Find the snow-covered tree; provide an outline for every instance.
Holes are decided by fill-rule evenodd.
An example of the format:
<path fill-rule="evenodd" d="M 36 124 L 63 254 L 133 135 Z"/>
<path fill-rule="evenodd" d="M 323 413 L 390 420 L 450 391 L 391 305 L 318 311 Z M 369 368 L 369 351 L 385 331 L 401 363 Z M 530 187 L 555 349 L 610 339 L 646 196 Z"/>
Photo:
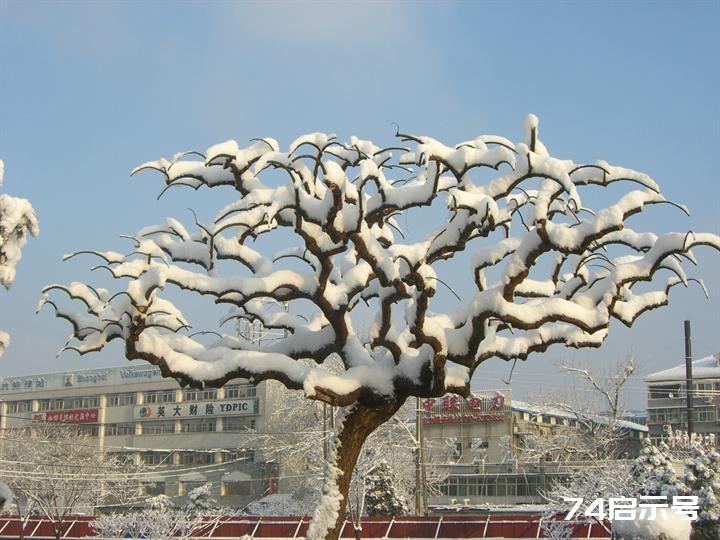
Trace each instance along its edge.
<path fill-rule="evenodd" d="M 689 283 L 681 263 L 693 259 L 692 248 L 702 245 L 720 248 L 720 237 L 712 234 L 637 232 L 627 220 L 651 206 L 668 203 L 650 176 L 601 161 L 583 165 L 551 156 L 540 140 L 537 117 L 529 115 L 523 142 L 515 144 L 502 136 L 484 135 L 449 147 L 430 137 L 396 133 L 400 146 L 384 147 L 353 137 L 344 143 L 325 133 L 302 135 L 285 150 L 272 138 L 257 139 L 244 148 L 231 140 L 211 147 L 206 153 L 184 153 L 140 165 L 134 172 L 153 170 L 163 175 L 167 187 L 230 187 L 236 194 L 209 224 L 197 221 L 193 232 L 174 219 L 138 231 L 131 254 L 92 252 L 115 279 L 128 281 L 116 293 L 79 283 L 47 286 L 44 294 L 60 289 L 78 301 L 79 310 L 54 303 L 57 315 L 72 322 L 74 341 L 65 347 L 83 354 L 101 349 L 111 340 L 123 340 L 128 360 L 146 360 L 187 386 L 220 386 L 237 376 L 257 382 L 273 378 L 315 400 L 341 407 L 330 455 L 333 461 L 308 534 L 310 538 L 337 538 L 342 527 L 352 472 L 367 437 L 395 414 L 410 396 L 439 397 L 450 391 L 467 396 L 474 371 L 488 358 L 524 359 L 555 344 L 578 348 L 601 346 L 613 317 L 629 327 L 641 313 L 666 304 L 672 286 Z M 186 332 L 190 324 L 168 296 L 168 286 L 233 306 L 223 319 L 246 318 L 283 332 L 285 337 L 266 343 L 250 343 L 232 335 Z M 580 195 L 622 181 L 639 185 L 605 208 L 593 210 Z M 402 232 L 403 216 L 421 209 L 439 227 L 426 235 L 424 226 Z M 464 258 L 470 266 L 465 286 L 445 262 Z M 275 253 L 261 253 L 272 235 L 296 245 Z M 322 365 L 333 352 L 342 359 L 343 373 L 334 375 Z M 445 272 L 463 292 L 452 301 L 442 286 L 457 294 L 439 274 Z M 671 271 L 672 276 L 653 289 L 651 282 L 661 268 Z"/>
<path fill-rule="evenodd" d="M 16 266 L 22 256 L 22 250 L 26 243 L 28 234 L 35 236 L 40 232 L 36 213 L 28 200 L 11 196 L 6 194 L 0 194 L 0 285 L 9 288 L 15 279 L 16 273 Z M 11 340 L 6 332 L 0 331 L 0 356 Z M 0 187 L 2 187 L 4 175 L 4 163 L 0 159 Z"/>
<path fill-rule="evenodd" d="M 216 515 L 208 515 L 185 508 L 165 508 L 146 508 L 138 511 L 130 512 L 105 514 L 97 517 L 92 526 L 98 536 L 105 538 L 150 538 L 154 540 L 186 540 L 207 534 L 216 525 L 220 518 Z"/>
<path fill-rule="evenodd" d="M 668 504 L 672 504 L 674 496 L 693 494 L 688 489 L 685 477 L 679 478 L 672 465 L 671 450 L 663 443 L 654 445 L 646 438 L 641 453 L 634 461 L 622 460 L 612 460 L 602 461 L 574 473 L 567 481 L 555 483 L 546 495 L 550 509 L 546 516 L 545 531 L 550 538 L 555 531 L 560 539 L 568 530 L 558 523 L 557 518 L 566 515 L 572 505 L 563 498 L 583 498 L 586 506 L 598 499 L 608 500 L 619 497 L 664 496 Z M 618 520 L 612 521 L 612 532 L 618 539 L 633 540 L 688 540 L 690 530 L 690 522 L 671 509 L 659 509 L 655 520 L 643 519 L 638 510 L 638 519 L 629 521 Z"/>
<path fill-rule="evenodd" d="M 693 523 L 693 538 L 699 540 L 708 540 L 720 538 L 720 454 L 713 448 L 709 448 L 698 442 L 692 444 L 690 454 L 685 464 L 685 472 L 682 479 L 687 495 L 693 495 L 698 497 L 698 520 Z"/>
<path fill-rule="evenodd" d="M 88 436 L 79 432 L 70 425 L 49 425 L 37 424 L 30 429 L 6 430 L 2 442 L 2 454 L 5 466 L 1 476 L 14 492 L 17 509 L 22 521 L 26 522 L 31 513 L 43 515 L 52 525 L 56 538 L 62 537 L 72 514 L 92 514 L 98 506 L 115 504 L 119 498 L 126 502 L 136 500 L 138 495 L 137 467 L 121 462 L 113 455 L 98 448 Z"/>
<path fill-rule="evenodd" d="M 669 502 L 674 496 L 683 495 L 686 491 L 686 485 L 678 478 L 672 463 L 670 450 L 664 442 L 655 445 L 651 443 L 650 439 L 645 439 L 640 455 L 634 462 L 631 471 L 631 476 L 639 481 L 639 486 L 635 494 L 639 495 L 662 496 L 668 497 Z"/>
<path fill-rule="evenodd" d="M 217 502 L 212 495 L 210 482 L 193 489 L 188 493 L 184 508 L 192 512 L 199 513 L 207 513 L 217 509 Z"/>
<path fill-rule="evenodd" d="M 163 494 L 148 498 L 144 502 L 146 508 L 132 511 L 112 512 L 99 516 L 92 526 L 99 536 L 110 538 L 150 538 L 160 540 L 188 539 L 205 535 L 220 521 L 221 516 L 230 514 L 227 510 L 217 508 L 216 501 L 211 494 L 211 484 L 205 484 L 190 491 L 181 507 L 176 507 L 171 498 Z"/>
<path fill-rule="evenodd" d="M 543 390 L 537 401 L 543 404 L 537 406 L 538 412 L 564 417 L 568 422 L 559 422 L 548 430 L 531 432 L 525 435 L 514 450 L 521 461 L 535 462 L 539 460 L 566 461 L 590 461 L 595 462 L 625 457 L 628 452 L 627 442 L 632 439 L 628 424 L 624 419 L 624 389 L 637 370 L 634 358 L 630 355 L 615 365 L 604 375 L 593 369 L 563 364 L 558 368 L 577 379 L 562 389 L 548 392 Z"/>
<path fill-rule="evenodd" d="M 407 514 L 408 510 L 408 503 L 401 491 L 397 487 L 398 480 L 390 467 L 386 461 L 381 460 L 376 465 L 368 476 L 368 484 L 365 496 L 365 509 L 367 515 L 376 516 L 376 515 L 395 516 Z"/>

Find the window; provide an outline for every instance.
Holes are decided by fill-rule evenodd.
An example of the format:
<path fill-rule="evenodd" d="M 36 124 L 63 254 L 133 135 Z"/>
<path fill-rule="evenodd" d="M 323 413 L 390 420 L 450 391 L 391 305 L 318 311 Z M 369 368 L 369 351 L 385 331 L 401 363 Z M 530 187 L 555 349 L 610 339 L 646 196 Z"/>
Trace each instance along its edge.
<path fill-rule="evenodd" d="M 469 440 L 468 447 L 474 450 L 486 449 L 489 448 L 489 444 L 487 440 L 483 440 L 482 438 L 478 437 L 474 437 Z"/>
<path fill-rule="evenodd" d="M 508 475 L 493 476 L 479 475 L 459 475 L 449 477 L 439 486 L 441 495 L 455 497 L 499 497 L 516 496 L 533 497 L 538 495 L 538 482 L 536 477 Z"/>
<path fill-rule="evenodd" d="M 107 397 L 107 406 L 110 407 L 136 405 L 136 393 L 119 393 L 117 394 L 109 394 Z"/>
<path fill-rule="evenodd" d="M 76 426 L 79 433 L 94 437 L 98 436 L 99 432 L 99 425 L 84 424 L 80 424 Z"/>
<path fill-rule="evenodd" d="M 91 397 L 79 397 L 73 398 L 69 408 L 76 409 L 82 409 L 95 408 L 99 407 L 99 396 L 93 396 Z"/>
<path fill-rule="evenodd" d="M 181 455 L 181 465 L 205 465 L 214 464 L 215 460 L 215 456 L 213 452 L 183 452 Z"/>
<path fill-rule="evenodd" d="M 15 413 L 30 412 L 32 409 L 32 402 L 30 399 L 25 401 L 16 401 L 8 403 L 8 413 Z"/>
<path fill-rule="evenodd" d="M 149 391 L 144 393 L 144 403 L 150 404 L 157 403 L 167 403 L 175 401 L 175 390 L 161 390 L 159 391 Z"/>
<path fill-rule="evenodd" d="M 211 419 L 198 419 L 186 420 L 182 422 L 182 432 L 214 432 L 216 423 L 215 418 Z"/>
<path fill-rule="evenodd" d="M 165 495 L 165 482 L 143 482 L 141 489 L 141 495 L 150 496 Z"/>
<path fill-rule="evenodd" d="M 454 448 L 452 454 L 452 459 L 457 460 L 461 458 L 462 456 L 462 442 L 460 441 L 455 441 L 454 444 Z"/>
<path fill-rule="evenodd" d="M 212 388 L 210 389 L 199 390 L 195 389 L 189 389 L 185 390 L 185 401 L 204 401 L 213 400 L 217 399 L 217 389 Z"/>
<path fill-rule="evenodd" d="M 256 397 L 256 387 L 252 385 L 230 385 L 224 387 L 225 393 L 225 399 L 230 399 L 252 397 Z"/>
<path fill-rule="evenodd" d="M 678 423 L 685 420 L 685 413 L 681 409 L 675 408 L 661 408 L 657 409 L 651 409 L 649 412 L 648 424 L 665 424 Z"/>
<path fill-rule="evenodd" d="M 105 435 L 110 436 L 135 435 L 135 423 L 117 423 L 115 424 L 105 424 Z"/>
<path fill-rule="evenodd" d="M 39 402 L 40 407 L 40 411 L 57 410 L 61 410 L 65 409 L 65 401 L 62 399 L 44 399 Z"/>
<path fill-rule="evenodd" d="M 146 452 L 142 454 L 142 462 L 146 465 L 168 465 L 172 464 L 170 453 L 166 452 Z"/>
<path fill-rule="evenodd" d="M 173 421 L 150 421 L 141 423 L 142 435 L 160 434 L 167 433 L 174 433 L 175 429 L 175 425 Z"/>
<path fill-rule="evenodd" d="M 681 397 L 680 392 L 680 387 L 679 383 L 674 385 L 662 385 L 650 386 L 649 391 L 649 399 L 657 399 L 676 398 Z"/>
<path fill-rule="evenodd" d="M 239 449 L 223 452 L 223 462 L 240 461 L 253 462 L 254 460 L 255 451 L 252 449 Z"/>
<path fill-rule="evenodd" d="M 697 418 L 697 422 L 715 422 L 715 410 L 712 408 L 701 408 L 696 410 Z"/>
<path fill-rule="evenodd" d="M 180 491 L 179 495 L 185 495 L 194 489 L 204 486 L 208 482 L 202 481 L 184 481 L 180 483 Z"/>
<path fill-rule="evenodd" d="M 135 456 L 133 452 L 116 452 L 109 455 L 115 460 L 118 465 L 123 465 L 130 466 L 135 464 Z"/>
<path fill-rule="evenodd" d="M 236 495 L 240 496 L 243 495 L 251 495 L 251 486 L 252 482 L 249 480 L 247 481 L 242 481 L 222 482 L 221 487 L 221 496 Z"/>
<path fill-rule="evenodd" d="M 701 397 L 708 396 L 713 396 L 713 384 L 709 382 L 705 382 L 703 383 L 698 383 L 694 385 L 694 388 L 697 396 Z"/>
<path fill-rule="evenodd" d="M 228 432 L 240 432 L 244 431 L 253 430 L 256 428 L 256 421 L 252 419 L 233 417 L 227 417 L 223 419 L 223 431 Z"/>

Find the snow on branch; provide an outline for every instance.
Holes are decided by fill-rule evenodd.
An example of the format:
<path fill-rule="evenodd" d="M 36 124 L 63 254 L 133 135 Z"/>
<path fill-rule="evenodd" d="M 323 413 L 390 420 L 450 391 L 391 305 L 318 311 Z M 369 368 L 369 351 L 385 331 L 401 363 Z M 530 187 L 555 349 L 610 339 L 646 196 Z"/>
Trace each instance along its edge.
<path fill-rule="evenodd" d="M 11 196 L 6 194 L 0 194 L 0 285 L 9 288 L 12 284 L 16 275 L 16 266 L 22 255 L 22 250 L 26 243 L 28 233 L 36 237 L 39 232 L 39 226 L 36 213 L 28 200 Z M 9 335 L 0 330 L 0 356 L 4 351 L 5 347 L 9 344 Z M 4 163 L 0 159 L 0 186 L 2 186 L 4 174 Z"/>
<path fill-rule="evenodd" d="M 500 136 L 486 135 L 450 147 L 430 137 L 397 133 L 399 145 L 388 149 L 354 137 L 343 143 L 332 134 L 314 133 L 301 136 L 284 151 L 273 138 L 257 139 L 244 149 L 233 140 L 213 146 L 204 153 L 185 153 L 143 164 L 132 172 L 159 171 L 167 188 L 231 186 L 237 195 L 208 223 L 182 224 L 174 218 L 136 233 L 129 254 L 85 251 L 124 286 L 115 294 L 78 283 L 46 286 L 40 305 L 49 304 L 72 325 L 73 335 L 65 348 L 85 353 L 98 350 L 114 339 L 124 340 L 127 358 L 147 360 L 187 385 L 220 385 L 231 378 L 276 379 L 310 397 L 338 405 L 369 404 L 415 396 L 439 396 L 447 392 L 467 393 L 472 372 L 488 358 L 523 359 L 554 344 L 572 347 L 598 347 L 605 338 L 612 318 L 630 326 L 641 313 L 665 305 L 672 286 L 691 282 L 682 268 L 683 259 L 694 261 L 692 249 L 698 245 L 720 249 L 720 237 L 712 234 L 638 232 L 628 226 L 629 219 L 655 205 L 669 203 L 648 175 L 601 161 L 585 164 L 552 157 L 539 137 L 539 122 L 532 114 L 525 123 L 525 141 L 515 144 Z M 223 323 L 238 318 L 259 322 L 284 336 L 265 343 L 246 342 L 230 334 L 218 334 L 214 343 L 202 342 L 180 310 L 163 293 L 168 287 L 207 296 L 231 308 Z M 439 197 L 447 211 L 425 210 L 438 218 L 438 229 L 417 241 L 407 240 L 399 218 L 412 209 L 431 206 Z M 467 250 L 472 256 L 468 279 L 475 291 L 463 298 L 438 273 L 438 263 Z M 592 209 L 584 198 L 588 186 L 595 188 L 625 181 L 632 188 L 606 208 Z M 283 230 L 297 238 L 296 247 L 263 254 L 251 245 L 257 238 Z M 433 298 L 441 285 L 457 296 L 458 307 L 444 313 Z M 353 316 L 360 305 L 376 314 L 367 331 L 360 332 Z M 333 352 L 343 360 L 343 373 L 332 374 L 323 363 Z M 75 300 L 70 308 L 49 297 L 59 292 Z M 672 277 L 652 288 L 660 271 L 669 271 Z M 480 168 L 492 173 L 491 181 L 478 182 Z M 540 260 L 551 257 L 550 270 Z M 233 261 L 238 271 L 226 275 Z"/>

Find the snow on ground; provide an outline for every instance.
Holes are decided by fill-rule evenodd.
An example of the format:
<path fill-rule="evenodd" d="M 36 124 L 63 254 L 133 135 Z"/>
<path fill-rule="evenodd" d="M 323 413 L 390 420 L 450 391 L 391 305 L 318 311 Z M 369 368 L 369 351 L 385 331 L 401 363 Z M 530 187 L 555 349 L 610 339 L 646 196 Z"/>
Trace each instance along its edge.
<path fill-rule="evenodd" d="M 691 521 L 676 513 L 663 509 L 658 509 L 657 519 L 653 520 L 617 521 L 613 521 L 613 532 L 618 536 L 628 540 L 655 540 L 659 538 L 661 534 L 665 535 L 667 540 L 689 540 L 691 529 Z"/>

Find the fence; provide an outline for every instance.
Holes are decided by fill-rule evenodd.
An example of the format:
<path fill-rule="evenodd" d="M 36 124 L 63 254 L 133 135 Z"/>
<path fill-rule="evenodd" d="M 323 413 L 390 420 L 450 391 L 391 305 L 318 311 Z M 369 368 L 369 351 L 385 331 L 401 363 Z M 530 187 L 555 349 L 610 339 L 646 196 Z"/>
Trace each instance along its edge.
<path fill-rule="evenodd" d="M 541 516 L 537 514 L 509 513 L 489 513 L 473 515 L 458 515 L 383 517 L 367 517 L 362 520 L 362 539 L 407 538 L 425 539 L 456 538 L 543 538 L 540 528 Z M 253 538 L 266 539 L 304 538 L 309 522 L 309 517 L 244 517 L 230 516 L 220 520 L 215 527 L 197 538 L 234 539 L 247 535 Z M 92 527 L 93 516 L 71 516 L 63 528 L 62 538 L 71 539 L 95 537 Z M 574 521 L 573 525 L 573 538 L 611 538 L 607 527 L 592 521 Z M 55 539 L 52 525 L 47 519 L 30 519 L 23 528 L 27 539 Z M 21 521 L 17 516 L 0 517 L 0 540 L 20 538 Z M 346 521 L 342 534 L 342 538 L 355 538 L 352 523 Z"/>

